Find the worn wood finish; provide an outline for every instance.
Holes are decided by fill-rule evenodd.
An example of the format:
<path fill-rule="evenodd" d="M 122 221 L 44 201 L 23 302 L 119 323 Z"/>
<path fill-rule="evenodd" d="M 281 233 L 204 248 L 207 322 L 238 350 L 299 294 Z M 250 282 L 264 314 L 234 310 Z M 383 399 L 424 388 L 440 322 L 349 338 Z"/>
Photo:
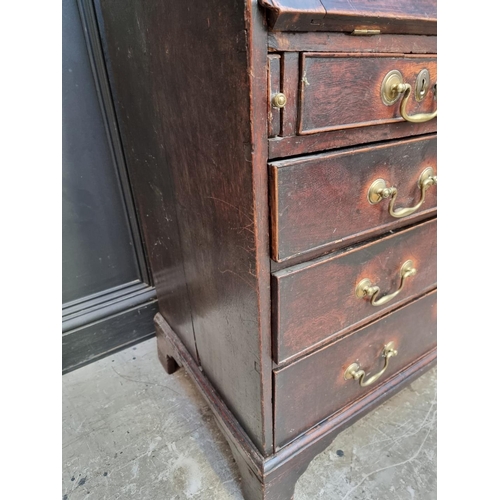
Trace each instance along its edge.
<path fill-rule="evenodd" d="M 437 140 L 435 135 L 430 137 L 420 137 L 407 140 L 304 157 L 270 163 L 270 191 L 274 193 L 274 201 L 271 206 L 272 222 L 272 255 L 275 260 L 280 261 L 329 244 L 329 248 L 343 246 L 412 223 L 421 212 L 435 209 L 437 200 L 436 187 L 427 189 L 425 204 L 413 215 L 398 220 L 389 214 L 389 199 L 373 205 L 368 202 L 367 194 L 371 184 L 377 179 L 384 179 L 389 186 L 397 186 L 398 191 L 396 207 L 412 207 L 422 199 L 418 183 L 421 172 L 430 165 L 437 173 Z"/>
<path fill-rule="evenodd" d="M 259 0 L 259 2 L 266 10 L 268 24 L 271 29 L 292 31 L 298 28 L 304 28 L 308 30 L 310 24 L 320 23 L 326 13 L 324 6 L 320 0 Z"/>
<path fill-rule="evenodd" d="M 273 96 L 281 91 L 281 56 L 277 54 L 270 54 L 268 57 L 268 90 L 269 100 L 271 100 Z M 269 110 L 268 120 L 269 132 L 269 137 L 274 137 L 279 135 L 281 130 L 281 118 L 282 110 L 281 110 L 270 105 Z"/>
<path fill-rule="evenodd" d="M 160 315 L 157 319 L 155 316 L 155 327 L 157 342 L 157 351 L 159 360 L 166 372 L 170 375 L 176 372 L 181 367 L 181 363 L 179 355 L 175 360 L 177 352 L 170 338 L 160 333 L 158 325 L 162 320 Z"/>
<path fill-rule="evenodd" d="M 357 28 L 379 29 L 383 33 L 394 33 L 435 35 L 437 31 L 437 0 L 320 0 L 265 0 L 259 1 L 268 10 L 268 21 L 271 28 L 276 31 L 334 31 L 351 32 Z"/>
<path fill-rule="evenodd" d="M 345 129 L 308 135 L 285 137 L 278 137 L 269 139 L 268 144 L 269 148 L 268 153 L 270 159 L 282 158 L 333 149 L 412 136 L 436 132 L 437 126 L 437 118 L 423 123 L 410 123 L 405 121 L 367 127 Z"/>
<path fill-rule="evenodd" d="M 412 95 L 409 100 L 407 110 L 409 114 L 433 112 L 437 106 L 433 92 L 429 91 L 420 103 L 415 100 L 415 83 L 420 70 L 427 69 L 430 74 L 430 89 L 437 81 L 437 66 L 435 57 L 418 55 L 410 56 L 379 54 L 343 54 L 303 53 L 301 61 L 301 86 L 299 102 L 299 134 L 312 134 L 326 131 L 391 123 L 404 120 L 400 114 L 401 97 L 392 106 L 385 105 L 381 97 L 381 88 L 384 77 L 390 70 L 398 70 L 402 73 L 404 81 L 412 85 Z"/>
<path fill-rule="evenodd" d="M 306 469 L 313 458 L 327 448 L 338 434 L 374 408 L 395 394 L 435 364 L 436 350 L 431 351 L 406 368 L 400 371 L 355 401 L 342 411 L 336 413 L 300 436 L 289 444 L 276 451 L 272 456 L 263 457 L 255 447 L 190 354 L 160 314 L 155 317 L 155 324 L 158 341 L 158 348 L 160 359 L 172 356 L 177 364 L 183 366 L 196 385 L 214 414 L 217 423 L 229 444 L 241 473 L 242 487 L 245 500 L 290 500 L 297 480 Z"/>
<path fill-rule="evenodd" d="M 255 474 L 262 475 L 262 464 L 264 457 L 257 448 L 244 430 L 239 421 L 230 410 L 218 392 L 207 377 L 203 369 L 192 357 L 182 341 L 170 327 L 161 314 L 156 314 L 154 320 L 155 329 L 158 345 L 159 358 L 173 357 L 178 366 L 183 367 L 196 385 L 212 410 L 217 421 L 224 433 L 236 446 L 239 452 Z"/>
<path fill-rule="evenodd" d="M 385 35 L 355 36 L 345 33 L 321 32 L 270 32 L 268 36 L 269 51 L 286 52 L 332 52 L 387 53 L 432 54 L 437 52 L 437 36 L 409 35 Z"/>
<path fill-rule="evenodd" d="M 335 255 L 322 258 L 273 273 L 273 284 L 276 310 L 273 323 L 275 335 L 274 357 L 278 364 L 335 337 L 350 331 L 392 309 L 404 302 L 435 287 L 436 283 L 436 220 L 434 219 L 364 245 L 358 246 Z M 367 299 L 360 299 L 355 294 L 356 285 L 366 277 L 381 289 L 379 297 L 396 291 L 400 285 L 400 267 L 411 258 L 418 274 L 407 279 L 401 292 L 386 305 L 374 307 Z"/>
<path fill-rule="evenodd" d="M 335 243 L 327 244 L 279 262 L 271 258 L 271 273 L 276 273 L 280 271 L 288 269 L 294 266 L 306 264 L 308 262 L 315 261 L 320 258 L 325 258 L 329 255 L 351 249 L 365 241 L 362 236 L 359 236 L 360 240 L 357 237 L 353 237 L 350 243 Z M 411 220 L 413 224 L 417 224 L 435 218 L 437 213 L 435 208 L 428 209 L 430 210 L 425 209 L 413 215 Z M 406 228 L 408 224 L 400 221 L 388 231 L 392 234 Z M 368 240 L 370 242 L 381 237 L 383 235 L 378 235 Z M 377 234 L 375 230 L 373 234 Z M 272 204 L 272 197 L 270 196 Z"/>
<path fill-rule="evenodd" d="M 290 136 L 296 134 L 297 124 L 297 111 L 299 84 L 299 75 L 297 69 L 298 68 L 299 54 L 295 53 L 285 53 L 283 56 L 283 90 L 287 97 L 287 103 L 282 112 L 283 121 L 282 126 L 281 136 Z"/>
<path fill-rule="evenodd" d="M 191 310 L 185 275 L 181 241 L 178 232 L 178 217 L 174 194 L 174 184 L 172 171 L 164 167 L 167 162 L 167 155 L 162 142 L 157 140 L 157 135 L 162 129 L 163 117 L 156 96 L 161 90 L 161 79 L 154 72 L 156 66 L 154 58 L 141 57 L 144 26 L 135 20 L 135 10 L 142 11 L 139 2 L 119 2 L 120 8 L 113 8 L 114 3 L 105 0 L 96 4 L 107 60 L 118 123 L 133 194 L 158 296 L 158 307 L 183 340 L 193 356 L 197 357 L 194 333 L 191 318 Z"/>
<path fill-rule="evenodd" d="M 275 434 L 276 446 L 279 448 L 306 430 L 365 394 L 378 385 L 386 382 L 390 377 L 436 347 L 436 292 L 432 293 L 343 338 L 329 346 L 294 363 L 280 370 L 275 373 Z M 344 373 L 349 365 L 355 362 L 371 376 L 381 370 L 384 366 L 385 360 L 382 356 L 384 346 L 393 341 L 398 352 L 397 356 L 390 358 L 386 373 L 372 385 L 362 388 L 356 380 L 344 380 Z"/>
<path fill-rule="evenodd" d="M 421 66 L 436 62 L 434 57 L 408 53 L 433 51 L 435 37 L 403 38 L 386 35 L 352 41 L 340 33 L 327 42 L 323 33 L 301 35 L 302 42 L 284 34 L 280 43 L 293 42 L 295 51 L 268 52 L 269 29 L 264 8 L 255 0 L 194 0 L 183 4 L 172 0 L 97 0 L 123 143 L 159 296 L 160 312 L 156 317 L 159 360 L 169 373 L 183 366 L 208 402 L 233 451 L 242 476 L 245 500 L 291 500 L 295 483 L 313 457 L 327 446 L 338 432 L 404 386 L 435 361 L 433 346 L 406 331 L 393 331 L 397 341 L 405 342 L 393 372 L 370 390 L 344 397 L 341 389 L 329 400 L 318 390 L 316 408 L 308 407 L 304 389 L 297 366 L 312 380 L 327 373 L 323 352 L 337 352 L 329 365 L 341 366 L 348 350 L 370 369 L 380 353 L 365 359 L 382 340 L 380 325 L 412 318 L 406 305 L 435 288 L 435 219 L 404 228 L 398 227 L 435 216 L 433 199 L 415 217 L 390 225 L 383 205 L 372 207 L 377 215 L 364 215 L 359 197 L 359 214 L 342 213 L 355 228 L 340 220 L 339 208 L 355 185 L 358 193 L 367 188 L 371 174 L 398 174 L 398 179 L 386 179 L 401 184 L 400 204 L 414 202 L 414 163 L 434 160 L 435 135 L 360 149 L 360 145 L 436 132 L 436 120 L 421 125 L 403 122 L 394 111 L 380 110 L 380 85 L 375 81 L 395 64 L 410 81 Z M 422 35 L 430 24 L 418 17 L 418 4 L 412 11 L 407 0 L 391 14 L 393 0 L 377 11 L 380 1 L 352 0 L 360 12 L 329 18 L 323 3 L 310 0 L 266 0 L 271 20 L 297 27 L 306 19 L 311 32 L 337 20 L 348 28 L 349 16 L 390 22 L 396 32 L 419 25 Z M 392 303 L 378 309 L 353 295 L 358 280 L 369 277 L 386 294 L 398 288 L 400 264 L 411 257 L 418 271 Z M 288 254 L 278 271 L 270 258 L 269 219 L 281 234 L 274 237 L 279 259 Z M 270 109 L 270 98 L 280 89 L 289 99 L 283 111 Z M 435 323 L 431 312 L 416 305 L 421 325 Z M 345 236 L 332 239 L 330 221 L 337 220 Z M 304 158 L 306 153 L 349 147 L 357 148 Z M 318 373 L 310 374 L 309 357 L 320 360 Z M 306 404 L 294 417 L 286 412 L 302 401 Z M 279 162 L 268 160 L 300 155 L 301 159 Z M 294 206 L 286 208 L 284 197 L 289 197 Z M 269 192 L 269 171 L 275 180 Z M 332 195 L 334 182 L 343 186 Z M 311 260 L 319 252 L 331 252 Z"/>
<path fill-rule="evenodd" d="M 186 344 L 190 345 L 183 328 L 196 334 L 196 347 L 191 341 L 191 355 L 197 355 L 204 371 L 261 452 L 269 453 L 272 447 L 271 424 L 270 305 L 269 282 L 266 143 L 267 139 L 267 73 L 266 34 L 264 24 L 251 22 L 257 14 L 256 3 L 214 0 L 179 3 L 173 0 L 160 1 L 102 0 L 103 29 L 108 39 L 110 64 L 141 215 L 149 241 L 148 247 L 160 299 L 160 311 Z M 175 242 L 166 239 L 167 234 L 179 234 Z M 181 321 L 176 317 L 186 308 Z"/>

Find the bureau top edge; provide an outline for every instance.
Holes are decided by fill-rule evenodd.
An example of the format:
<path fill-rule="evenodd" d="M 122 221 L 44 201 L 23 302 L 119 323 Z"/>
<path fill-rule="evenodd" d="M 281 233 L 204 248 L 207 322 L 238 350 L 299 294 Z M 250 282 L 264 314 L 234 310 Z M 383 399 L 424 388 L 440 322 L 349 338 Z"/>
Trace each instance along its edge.
<path fill-rule="evenodd" d="M 391 0 L 265 0 L 259 0 L 259 4 L 264 9 L 269 29 L 275 31 L 307 32 L 312 31 L 323 31 L 366 34 L 366 30 L 383 34 L 437 35 L 437 0 L 399 0 L 395 2 Z"/>

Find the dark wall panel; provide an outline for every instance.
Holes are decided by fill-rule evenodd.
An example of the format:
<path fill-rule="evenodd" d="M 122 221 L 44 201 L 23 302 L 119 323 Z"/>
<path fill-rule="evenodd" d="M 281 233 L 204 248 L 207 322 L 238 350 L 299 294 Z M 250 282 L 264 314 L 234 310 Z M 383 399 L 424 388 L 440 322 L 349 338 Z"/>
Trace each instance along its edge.
<path fill-rule="evenodd" d="M 63 373 L 72 370 L 153 335 L 153 316 L 158 310 L 155 290 L 152 286 L 140 233 L 119 131 L 116 120 L 113 99 L 102 49 L 102 40 L 98 29 L 93 0 L 63 0 L 62 102 L 63 106 L 62 163 L 63 278 L 62 282 L 63 316 Z"/>
<path fill-rule="evenodd" d="M 62 134 L 63 194 L 63 302 L 68 302 L 140 278 L 140 274 L 127 215 L 109 144 L 86 46 L 76 0 L 63 0 L 63 25 L 62 79 L 63 97 Z"/>

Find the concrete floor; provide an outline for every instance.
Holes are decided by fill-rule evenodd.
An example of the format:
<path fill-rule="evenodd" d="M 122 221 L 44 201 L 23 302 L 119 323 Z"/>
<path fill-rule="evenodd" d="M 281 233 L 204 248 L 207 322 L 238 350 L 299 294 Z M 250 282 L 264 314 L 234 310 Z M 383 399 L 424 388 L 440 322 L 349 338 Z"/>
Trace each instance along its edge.
<path fill-rule="evenodd" d="M 167 377 L 156 356 L 156 345 L 153 339 L 63 376 L 63 479 L 62 496 L 64 500 L 119 500 L 133 499 L 162 500 L 242 500 L 237 470 L 229 449 L 205 402 L 183 370 Z M 431 500 L 436 498 L 436 370 L 433 369 L 383 405 L 343 432 L 325 452 L 315 458 L 296 486 L 295 500 Z"/>

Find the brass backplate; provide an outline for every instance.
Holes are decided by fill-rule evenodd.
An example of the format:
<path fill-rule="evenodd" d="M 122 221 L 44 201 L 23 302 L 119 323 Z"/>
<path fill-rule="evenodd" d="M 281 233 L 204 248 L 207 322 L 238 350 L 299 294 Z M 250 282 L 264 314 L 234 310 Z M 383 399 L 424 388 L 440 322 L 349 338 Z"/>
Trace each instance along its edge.
<path fill-rule="evenodd" d="M 418 101 L 422 101 L 425 97 L 430 87 L 430 75 L 428 69 L 424 69 L 420 71 L 417 77 L 415 89 L 415 99 Z"/>
<path fill-rule="evenodd" d="M 387 187 L 385 180 L 381 179 L 377 179 L 372 183 L 370 187 L 367 195 L 369 203 L 373 205 L 379 203 L 382 199 L 379 192 Z"/>
<path fill-rule="evenodd" d="M 355 291 L 356 296 L 359 298 L 363 298 L 365 295 L 365 289 L 369 288 L 373 285 L 372 284 L 371 280 L 367 278 L 363 278 L 357 285 Z"/>
<path fill-rule="evenodd" d="M 397 85 L 404 83 L 402 75 L 400 71 L 396 70 L 392 70 L 384 77 L 381 88 L 381 96 L 382 100 L 385 105 L 389 106 L 393 104 L 397 101 L 401 94 L 396 90 Z"/>
<path fill-rule="evenodd" d="M 360 367 L 358 363 L 352 363 L 352 364 L 348 366 L 348 367 L 344 373 L 344 379 L 347 380 L 352 379 L 355 377 L 352 375 L 360 369 Z"/>
<path fill-rule="evenodd" d="M 400 270 L 400 276 L 403 277 L 406 273 L 414 268 L 414 265 L 412 260 L 407 260 L 402 266 Z"/>
<path fill-rule="evenodd" d="M 422 185 L 428 178 L 436 176 L 433 168 L 431 167 L 427 167 L 421 174 L 419 178 L 418 185 L 420 189 Z"/>

